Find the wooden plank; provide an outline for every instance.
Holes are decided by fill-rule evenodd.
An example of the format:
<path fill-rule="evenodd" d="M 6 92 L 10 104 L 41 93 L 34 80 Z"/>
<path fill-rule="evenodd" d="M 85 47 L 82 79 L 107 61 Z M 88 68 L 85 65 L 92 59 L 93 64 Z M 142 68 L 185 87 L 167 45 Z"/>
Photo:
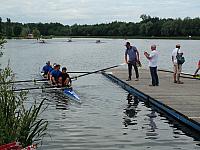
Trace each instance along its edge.
<path fill-rule="evenodd" d="M 200 123 L 200 80 L 196 80 L 187 78 L 181 78 L 181 80 L 185 83 L 183 84 L 179 84 L 173 83 L 173 74 L 172 74 L 168 72 L 158 72 L 159 80 L 160 83 L 159 86 L 149 86 L 150 83 L 151 85 L 151 79 L 149 70 L 143 69 L 139 69 L 140 77 L 139 81 L 135 81 L 134 79 L 135 75 L 133 70 L 133 74 L 132 79 L 131 81 L 125 81 L 128 77 L 128 73 L 127 69 L 113 69 L 108 71 L 112 71 L 112 75 L 113 75 L 117 78 L 125 82 L 131 86 L 146 94 L 163 103 L 184 115 L 189 118 L 194 120 Z"/>

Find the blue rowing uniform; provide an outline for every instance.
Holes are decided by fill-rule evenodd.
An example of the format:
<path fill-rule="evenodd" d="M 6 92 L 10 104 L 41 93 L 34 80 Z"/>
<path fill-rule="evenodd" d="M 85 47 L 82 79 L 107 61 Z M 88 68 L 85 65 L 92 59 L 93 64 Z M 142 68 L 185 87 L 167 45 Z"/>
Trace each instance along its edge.
<path fill-rule="evenodd" d="M 51 66 L 47 65 L 46 64 L 43 68 L 43 70 L 44 74 L 48 74 L 49 71 L 50 73 L 53 69 Z"/>
<path fill-rule="evenodd" d="M 48 72 L 54 71 L 53 70 L 53 69 L 50 65 L 49 71 Z"/>
<path fill-rule="evenodd" d="M 62 72 L 59 70 L 52 70 L 51 73 L 52 77 L 54 77 L 57 82 L 58 80 L 59 79 L 57 78 L 62 77 Z"/>

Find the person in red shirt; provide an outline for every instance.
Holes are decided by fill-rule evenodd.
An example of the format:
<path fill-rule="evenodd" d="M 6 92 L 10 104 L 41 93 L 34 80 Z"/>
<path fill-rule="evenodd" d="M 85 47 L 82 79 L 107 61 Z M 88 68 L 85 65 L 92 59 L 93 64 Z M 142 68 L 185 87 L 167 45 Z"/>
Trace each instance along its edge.
<path fill-rule="evenodd" d="M 200 69 L 200 60 L 199 60 L 197 69 L 196 70 L 194 74 L 195 77 Z"/>

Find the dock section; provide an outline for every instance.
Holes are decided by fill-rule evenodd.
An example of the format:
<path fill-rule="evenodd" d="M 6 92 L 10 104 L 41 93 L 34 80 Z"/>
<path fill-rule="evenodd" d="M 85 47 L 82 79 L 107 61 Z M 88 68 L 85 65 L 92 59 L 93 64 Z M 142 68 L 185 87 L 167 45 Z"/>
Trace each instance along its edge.
<path fill-rule="evenodd" d="M 134 75 L 135 77 L 134 70 L 133 72 L 132 81 L 125 81 L 128 77 L 128 73 L 127 69 L 110 69 L 108 73 L 104 72 L 103 75 L 115 82 L 130 93 L 137 96 L 144 101 L 149 103 L 154 106 L 158 109 L 165 112 L 170 116 L 187 125 L 200 132 L 200 80 L 192 79 L 190 77 L 180 78 L 185 84 L 179 84 L 173 83 L 173 74 L 168 72 L 158 71 L 159 81 L 159 86 L 149 86 L 151 83 L 151 79 L 149 70 L 143 69 L 139 69 L 140 77 L 139 81 L 135 81 Z"/>

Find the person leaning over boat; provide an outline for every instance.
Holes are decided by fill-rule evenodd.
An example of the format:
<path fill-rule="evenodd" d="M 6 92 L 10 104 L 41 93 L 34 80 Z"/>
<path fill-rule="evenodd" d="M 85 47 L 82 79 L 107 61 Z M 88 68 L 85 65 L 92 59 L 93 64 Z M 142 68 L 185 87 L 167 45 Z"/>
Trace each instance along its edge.
<path fill-rule="evenodd" d="M 180 47 L 180 44 L 177 44 L 176 47 L 172 52 L 172 60 L 174 72 L 173 75 L 174 83 L 182 84 L 184 83 L 180 81 L 180 76 L 182 69 L 182 64 L 178 64 L 178 62 L 176 56 L 179 55 L 183 55 L 182 51 L 180 49 L 181 45 Z"/>
<path fill-rule="evenodd" d="M 50 64 L 50 61 L 47 61 L 45 66 L 43 67 L 42 72 L 44 77 L 47 78 L 48 77 L 48 73 L 52 70 L 53 70 L 53 69 Z"/>
<path fill-rule="evenodd" d="M 125 57 L 125 61 L 128 65 L 128 71 L 129 75 L 127 81 L 130 81 L 131 80 L 132 72 L 132 66 L 133 66 L 135 71 L 136 77 L 135 81 L 138 81 L 139 79 L 139 74 L 137 64 L 137 63 L 141 62 L 139 60 L 139 53 L 136 47 L 135 46 L 131 46 L 130 43 L 130 42 L 126 42 L 126 43 L 125 47 L 126 45 Z M 129 57 L 129 59 L 127 59 L 127 54 Z"/>
<path fill-rule="evenodd" d="M 51 71 L 50 76 L 50 80 L 53 85 L 63 86 L 62 85 L 62 72 L 60 70 L 60 65 L 58 64 L 53 65 L 55 66 L 53 70 Z"/>
<path fill-rule="evenodd" d="M 67 69 L 68 68 L 64 67 L 62 69 L 62 86 L 66 86 L 70 87 L 72 82 L 70 77 L 68 73 L 67 74 Z"/>
<path fill-rule="evenodd" d="M 149 55 L 145 50 L 144 54 L 149 61 L 149 66 L 152 80 L 152 84 L 148 85 L 151 86 L 159 86 L 159 81 L 157 73 L 158 56 L 158 53 L 156 49 L 156 45 L 152 45 L 151 48 L 151 52 Z"/>

